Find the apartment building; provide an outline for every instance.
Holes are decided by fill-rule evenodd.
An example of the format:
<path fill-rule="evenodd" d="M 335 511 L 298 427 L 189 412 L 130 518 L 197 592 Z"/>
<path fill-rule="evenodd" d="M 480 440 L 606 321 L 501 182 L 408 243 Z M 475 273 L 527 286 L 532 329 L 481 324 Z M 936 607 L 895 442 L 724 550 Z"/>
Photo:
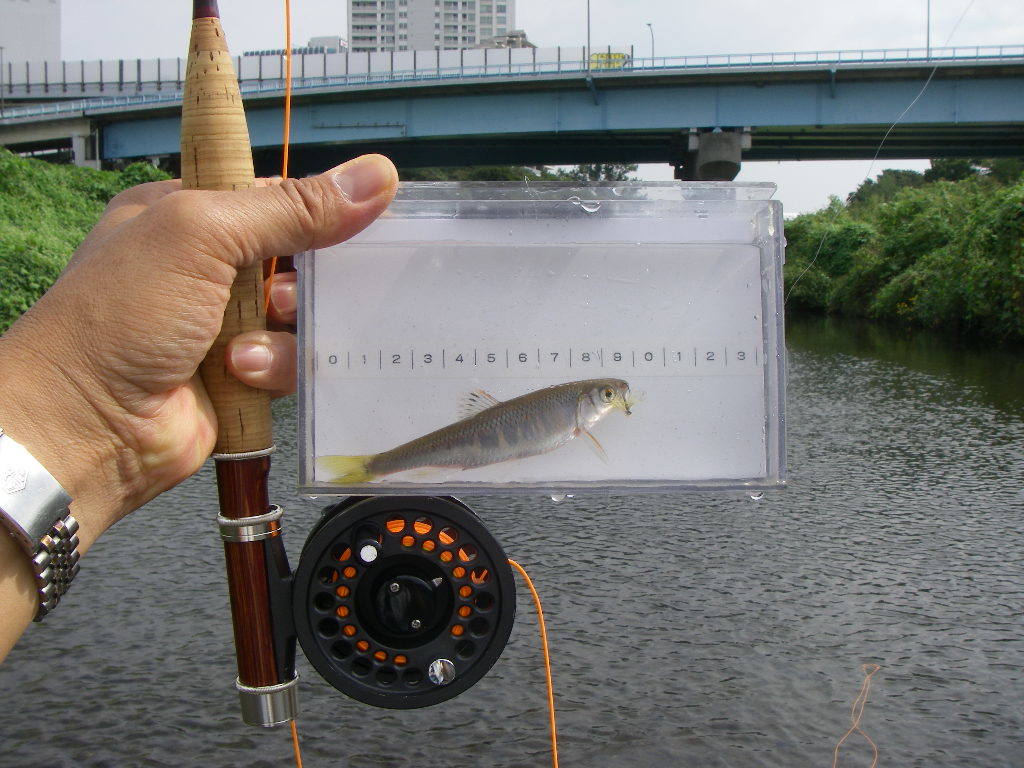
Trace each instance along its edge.
<path fill-rule="evenodd" d="M 485 39 L 506 36 L 515 29 L 514 14 L 514 0 L 349 0 L 348 10 L 350 51 L 393 51 L 472 48 Z"/>
<path fill-rule="evenodd" d="M 61 59 L 61 0 L 0 0 L 0 43 L 6 63 L 32 61 L 57 60 Z"/>

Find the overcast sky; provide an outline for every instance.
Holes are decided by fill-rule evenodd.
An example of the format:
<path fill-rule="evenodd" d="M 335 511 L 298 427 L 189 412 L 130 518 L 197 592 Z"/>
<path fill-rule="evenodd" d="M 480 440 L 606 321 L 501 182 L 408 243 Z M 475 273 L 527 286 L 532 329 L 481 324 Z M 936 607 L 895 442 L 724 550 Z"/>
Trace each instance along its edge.
<path fill-rule="evenodd" d="M 636 56 L 650 56 L 651 38 L 646 22 L 653 25 L 655 53 L 658 57 L 711 53 L 734 53 L 925 46 L 927 0 L 590 0 L 592 47 L 611 45 L 615 50 L 635 46 Z M 183 55 L 187 40 L 191 2 L 158 0 L 63 0 L 63 58 L 68 59 L 127 58 Z M 745 163 L 738 180 L 775 181 L 788 214 L 824 206 L 829 194 L 846 195 L 868 174 L 869 162 L 807 162 Z M 931 0 L 932 46 L 944 45 L 965 8 L 968 12 L 949 43 L 956 45 L 1024 44 L 1024 0 Z M 582 45 L 586 39 L 586 0 L 516 0 L 517 24 L 537 46 Z M 283 47 L 283 0 L 219 0 L 228 40 L 233 51 Z M 324 35 L 347 36 L 346 0 L 292 0 L 295 44 L 304 44 L 309 37 Z M 652 179 L 671 178 L 668 166 L 642 166 L 640 175 Z M 875 168 L 872 175 L 887 167 L 924 168 L 926 161 L 888 161 Z"/>

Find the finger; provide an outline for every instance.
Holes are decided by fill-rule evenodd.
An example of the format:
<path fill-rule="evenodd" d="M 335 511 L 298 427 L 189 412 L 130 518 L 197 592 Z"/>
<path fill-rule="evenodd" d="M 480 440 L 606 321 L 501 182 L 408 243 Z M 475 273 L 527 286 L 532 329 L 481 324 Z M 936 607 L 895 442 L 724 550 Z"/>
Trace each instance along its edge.
<path fill-rule="evenodd" d="M 121 191 L 108 202 L 105 213 L 109 214 L 122 208 L 139 205 L 147 207 L 166 195 L 182 189 L 182 183 L 180 179 L 168 179 L 140 184 Z"/>
<path fill-rule="evenodd" d="M 171 179 L 146 183 L 132 187 L 121 192 L 109 201 L 102 218 L 92 232 L 102 235 L 104 231 L 115 227 L 136 216 L 167 195 L 182 189 L 182 179 Z M 256 178 L 253 186 L 260 187 L 274 186 L 281 183 L 281 177 Z"/>
<path fill-rule="evenodd" d="M 134 218 L 164 197 L 183 188 L 180 178 L 141 184 L 122 191 L 109 201 L 103 215 L 84 240 L 83 245 L 101 240 L 124 223 Z M 256 178 L 254 184 L 257 188 L 278 185 L 282 177 Z M 69 261 L 69 265 L 74 263 L 85 249 L 80 247 Z"/>
<path fill-rule="evenodd" d="M 137 215 L 162 198 L 182 188 L 180 179 L 171 179 L 146 183 L 132 187 L 121 192 L 109 201 L 102 218 L 93 232 L 116 226 Z"/>
<path fill-rule="evenodd" d="M 144 224 L 148 226 L 156 221 L 172 237 L 151 257 L 164 260 L 167 246 L 180 258 L 180 246 L 184 243 L 192 246 L 197 254 L 211 256 L 235 268 L 246 266 L 257 260 L 333 245 L 358 233 L 380 215 L 393 198 L 397 185 L 397 173 L 391 161 L 380 155 L 364 155 L 315 177 L 281 180 L 278 184 L 235 192 L 184 192 L 169 196 L 148 210 Z"/>
<path fill-rule="evenodd" d="M 277 326 L 295 326 L 297 311 L 297 272 L 281 272 L 274 275 L 266 281 L 270 286 L 270 303 L 268 311 L 268 323 Z"/>
<path fill-rule="evenodd" d="M 173 179 L 141 184 L 122 191 L 109 201 L 102 217 L 89 233 L 68 264 L 73 263 L 87 250 L 83 246 L 102 239 L 126 221 L 136 216 L 157 201 L 168 195 L 181 189 L 181 179 Z"/>
<path fill-rule="evenodd" d="M 282 332 L 255 331 L 238 335 L 230 342 L 226 350 L 228 368 L 235 377 L 248 386 L 269 391 L 274 397 L 294 393 L 296 388 L 296 342 L 294 334 Z"/>

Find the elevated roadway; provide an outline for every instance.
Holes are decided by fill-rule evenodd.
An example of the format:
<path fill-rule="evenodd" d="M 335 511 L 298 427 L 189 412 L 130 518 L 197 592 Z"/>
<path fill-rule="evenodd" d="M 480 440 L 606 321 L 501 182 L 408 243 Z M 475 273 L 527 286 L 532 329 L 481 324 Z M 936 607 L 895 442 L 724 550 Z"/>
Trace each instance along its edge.
<path fill-rule="evenodd" d="M 512 62 L 472 67 L 442 67 L 439 58 L 435 69 L 370 71 L 297 79 L 293 104 L 292 157 L 296 172 L 319 170 L 363 151 L 381 151 L 403 166 L 604 162 L 663 162 L 687 165 L 705 134 L 714 131 L 739 133 L 743 160 L 872 158 L 890 125 L 899 119 L 880 152 L 882 158 L 1024 155 L 1024 46 L 995 48 L 757 54 L 630 61 L 614 69 L 587 67 L 587 61 Z M 5 107 L 0 123 L 0 143 L 21 151 L 57 144 L 63 126 L 87 127 L 99 161 L 170 157 L 178 153 L 180 94 L 166 92 Z M 282 94 L 279 79 L 243 84 L 254 154 L 262 172 L 273 172 L 281 142 Z"/>

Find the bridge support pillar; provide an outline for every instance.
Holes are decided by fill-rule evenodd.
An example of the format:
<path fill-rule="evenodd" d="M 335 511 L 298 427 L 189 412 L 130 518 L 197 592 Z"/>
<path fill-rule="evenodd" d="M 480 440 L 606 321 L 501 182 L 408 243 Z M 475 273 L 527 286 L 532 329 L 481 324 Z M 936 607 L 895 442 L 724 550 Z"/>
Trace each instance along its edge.
<path fill-rule="evenodd" d="M 87 133 L 75 133 L 71 135 L 72 155 L 72 160 L 75 165 L 81 167 L 88 167 L 96 169 L 100 169 L 101 165 L 97 150 L 97 136 L 95 132 Z"/>
<path fill-rule="evenodd" d="M 675 178 L 685 180 L 730 181 L 734 179 L 740 170 L 743 149 L 749 149 L 751 144 L 751 135 L 748 129 L 738 130 L 734 129 L 726 130 L 716 128 L 712 131 L 691 129 L 688 139 L 687 152 L 683 162 L 675 165 Z"/>

